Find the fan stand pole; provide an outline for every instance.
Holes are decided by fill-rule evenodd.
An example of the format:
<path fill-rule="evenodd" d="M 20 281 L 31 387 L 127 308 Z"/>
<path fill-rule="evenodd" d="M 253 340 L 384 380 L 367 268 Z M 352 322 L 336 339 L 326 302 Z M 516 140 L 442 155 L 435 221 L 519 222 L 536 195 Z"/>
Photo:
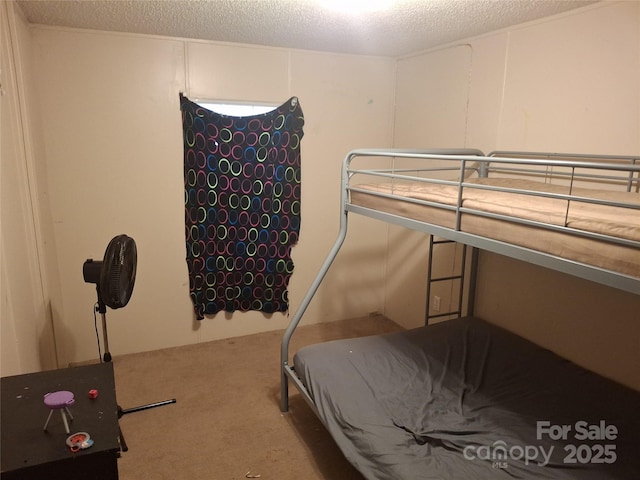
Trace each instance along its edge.
<path fill-rule="evenodd" d="M 98 295 L 98 302 L 97 311 L 101 316 L 103 336 L 104 348 L 105 352 L 103 356 L 103 362 L 110 362 L 112 359 L 109 349 L 108 340 L 106 318 L 106 306 L 102 300 L 100 293 L 100 286 L 98 283 L 96 287 Z"/>
<path fill-rule="evenodd" d="M 103 362 L 112 362 L 112 357 L 109 351 L 106 318 L 106 306 L 102 300 L 100 293 L 100 286 L 98 283 L 96 287 L 98 295 L 98 302 L 97 311 L 101 316 L 103 331 L 103 339 L 105 352 L 103 356 Z M 118 420 L 124 415 L 165 405 L 176 403 L 176 398 L 125 409 L 124 409 L 118 404 L 117 407 Z M 122 451 L 127 452 L 128 448 L 121 430 L 118 426 Z"/>

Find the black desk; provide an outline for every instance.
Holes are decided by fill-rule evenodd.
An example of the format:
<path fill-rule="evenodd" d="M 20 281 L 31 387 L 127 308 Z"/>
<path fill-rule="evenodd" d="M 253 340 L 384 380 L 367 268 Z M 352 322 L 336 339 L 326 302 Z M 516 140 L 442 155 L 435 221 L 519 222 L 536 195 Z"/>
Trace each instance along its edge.
<path fill-rule="evenodd" d="M 107 480 L 118 479 L 117 460 L 120 451 L 118 417 L 113 368 L 111 362 L 99 364 L 0 378 L 1 400 L 1 475 L 3 480 L 18 479 L 68 479 L 78 478 L 94 480 Z M 70 433 L 87 432 L 95 443 L 89 448 L 73 454 L 66 444 L 67 435 L 60 413 L 55 410 L 45 433 L 43 428 L 49 412 L 43 401 L 44 394 L 67 389 L 75 394 L 75 404 L 69 407 L 74 420 L 69 423 Z M 95 388 L 99 391 L 97 399 L 89 399 L 88 391 Z"/>

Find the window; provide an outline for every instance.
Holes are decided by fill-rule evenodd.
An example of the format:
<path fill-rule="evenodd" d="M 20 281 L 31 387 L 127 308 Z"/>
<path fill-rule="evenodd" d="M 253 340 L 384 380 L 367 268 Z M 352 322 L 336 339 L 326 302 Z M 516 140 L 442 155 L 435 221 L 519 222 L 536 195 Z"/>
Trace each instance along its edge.
<path fill-rule="evenodd" d="M 221 114 L 239 117 L 256 115 L 265 113 L 275 109 L 279 105 L 238 103 L 223 102 L 201 101 L 196 100 L 195 103 L 207 109 Z"/>

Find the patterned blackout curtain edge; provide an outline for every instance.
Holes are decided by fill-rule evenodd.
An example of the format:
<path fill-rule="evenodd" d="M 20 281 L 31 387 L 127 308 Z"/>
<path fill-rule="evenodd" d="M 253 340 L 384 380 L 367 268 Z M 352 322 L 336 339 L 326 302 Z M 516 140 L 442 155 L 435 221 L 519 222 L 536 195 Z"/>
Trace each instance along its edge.
<path fill-rule="evenodd" d="M 288 285 L 294 266 L 290 255 L 292 246 L 297 243 L 300 226 L 301 176 L 300 142 L 303 136 L 304 117 L 299 100 L 295 96 L 273 110 L 263 114 L 241 117 L 220 114 L 204 108 L 180 94 L 183 131 L 184 157 L 186 259 L 189 271 L 190 293 L 197 320 L 222 310 L 229 312 L 255 310 L 268 313 L 288 311 Z"/>

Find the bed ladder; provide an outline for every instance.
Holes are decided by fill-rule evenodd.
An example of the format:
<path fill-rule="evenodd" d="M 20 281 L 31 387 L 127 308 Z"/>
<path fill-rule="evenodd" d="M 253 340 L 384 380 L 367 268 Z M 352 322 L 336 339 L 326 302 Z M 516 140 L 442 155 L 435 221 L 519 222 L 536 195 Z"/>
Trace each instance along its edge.
<path fill-rule="evenodd" d="M 462 244 L 462 254 L 460 268 L 458 273 L 451 276 L 433 277 L 433 260 L 435 247 L 447 244 L 456 244 L 456 241 L 445 239 L 438 239 L 430 233 L 429 238 L 427 278 L 426 299 L 425 326 L 429 324 L 431 319 L 454 316 L 458 318 L 462 316 L 465 286 L 466 265 L 467 249 L 472 248 L 471 280 L 469 287 L 469 302 L 467 306 L 467 315 L 473 314 L 473 300 L 475 296 L 475 281 L 477 266 L 478 249 Z M 459 281 L 459 287 L 457 309 L 452 311 L 440 312 L 439 304 L 435 309 L 435 313 L 431 313 L 431 305 L 441 297 L 436 297 L 432 298 L 432 286 L 434 283 L 447 282 L 454 282 Z"/>

